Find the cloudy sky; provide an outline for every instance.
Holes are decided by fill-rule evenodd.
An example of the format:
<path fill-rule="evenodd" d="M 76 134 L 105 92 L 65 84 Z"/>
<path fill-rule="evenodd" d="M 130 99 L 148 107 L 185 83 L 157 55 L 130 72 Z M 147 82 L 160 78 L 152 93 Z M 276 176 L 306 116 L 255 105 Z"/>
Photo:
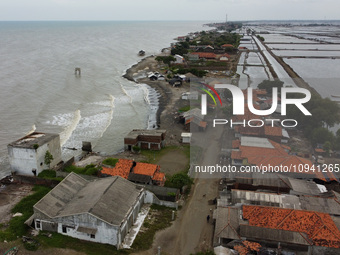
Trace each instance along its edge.
<path fill-rule="evenodd" d="M 224 21 L 227 13 L 228 15 L 228 20 L 259 20 L 316 19 L 320 20 L 329 19 L 340 19 L 340 0 L 170 0 L 72 0 L 0 0 L 0 20 L 199 20 Z"/>

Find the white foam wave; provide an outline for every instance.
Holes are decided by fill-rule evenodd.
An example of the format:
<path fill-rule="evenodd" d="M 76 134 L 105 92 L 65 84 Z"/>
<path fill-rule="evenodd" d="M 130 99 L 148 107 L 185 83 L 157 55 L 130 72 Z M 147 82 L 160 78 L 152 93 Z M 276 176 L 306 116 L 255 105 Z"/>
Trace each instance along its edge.
<path fill-rule="evenodd" d="M 79 123 L 81 118 L 81 114 L 80 110 L 76 110 L 73 115 L 74 116 L 70 124 L 71 125 L 68 125 L 60 135 L 61 145 L 62 147 L 66 142 L 71 136 L 73 132 L 76 128 L 78 124 Z"/>
<path fill-rule="evenodd" d="M 122 84 L 120 83 L 121 88 L 124 94 L 129 98 L 130 98 L 130 103 L 132 104 L 133 99 L 132 98 L 128 93 Z"/>
<path fill-rule="evenodd" d="M 111 108 L 109 112 L 109 114 L 110 118 L 108 119 L 107 124 L 102 133 L 100 137 L 102 137 L 107 129 L 111 124 L 113 117 L 114 110 L 115 106 L 114 101 L 115 103 L 115 98 L 114 96 L 110 94 L 109 96 L 110 100 L 110 104 Z"/>
<path fill-rule="evenodd" d="M 25 136 L 29 135 L 34 132 L 35 132 L 36 128 L 35 124 L 33 125 L 32 126 L 32 127 L 30 131 L 25 134 Z"/>

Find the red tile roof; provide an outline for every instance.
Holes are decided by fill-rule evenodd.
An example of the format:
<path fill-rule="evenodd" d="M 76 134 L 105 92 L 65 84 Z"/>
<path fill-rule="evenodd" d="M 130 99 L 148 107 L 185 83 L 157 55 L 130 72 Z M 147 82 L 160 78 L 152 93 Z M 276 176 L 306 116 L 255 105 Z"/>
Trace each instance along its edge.
<path fill-rule="evenodd" d="M 165 173 L 157 172 L 156 172 L 153 177 L 152 179 L 155 181 L 164 182 L 165 180 Z"/>
<path fill-rule="evenodd" d="M 119 159 L 114 168 L 104 167 L 102 167 L 102 174 L 105 174 L 115 176 L 120 176 L 123 178 L 128 179 L 129 174 L 131 169 L 133 165 L 133 160 L 123 159 Z"/>
<path fill-rule="evenodd" d="M 266 136 L 273 136 L 282 137 L 282 128 L 280 127 L 264 126 L 264 132 Z"/>
<path fill-rule="evenodd" d="M 225 44 L 221 46 L 222 48 L 233 47 L 231 48 L 235 47 L 231 44 Z"/>
<path fill-rule="evenodd" d="M 212 53 L 202 52 L 194 52 L 190 54 L 198 55 L 200 59 L 201 58 L 212 59 L 216 59 L 216 54 Z"/>
<path fill-rule="evenodd" d="M 233 140 L 232 143 L 232 148 L 235 149 L 239 148 L 240 144 L 240 140 L 236 139 L 238 140 Z"/>
<path fill-rule="evenodd" d="M 329 214 L 311 211 L 306 211 L 290 209 L 286 209 L 273 207 L 257 206 L 243 205 L 243 218 L 247 219 L 250 226 L 254 226 L 282 230 L 292 231 L 307 234 L 311 242 L 311 245 L 323 246 L 327 247 L 340 248 L 340 232 Z"/>
<path fill-rule="evenodd" d="M 146 163 L 141 163 L 139 161 L 133 169 L 133 173 L 138 174 L 147 175 L 152 177 L 153 178 L 155 173 L 159 171 L 160 170 L 160 166 L 158 165 Z"/>

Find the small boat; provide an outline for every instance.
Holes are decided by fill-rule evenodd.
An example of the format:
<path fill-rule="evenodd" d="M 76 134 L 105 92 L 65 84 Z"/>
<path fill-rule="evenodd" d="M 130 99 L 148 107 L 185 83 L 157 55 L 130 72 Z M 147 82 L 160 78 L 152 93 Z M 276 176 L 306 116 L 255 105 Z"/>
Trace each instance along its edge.
<path fill-rule="evenodd" d="M 144 56 L 145 55 L 145 51 L 144 50 L 140 50 L 138 54 L 140 56 Z"/>
<path fill-rule="evenodd" d="M 336 98 L 340 98 L 340 95 L 331 95 L 331 96 Z"/>

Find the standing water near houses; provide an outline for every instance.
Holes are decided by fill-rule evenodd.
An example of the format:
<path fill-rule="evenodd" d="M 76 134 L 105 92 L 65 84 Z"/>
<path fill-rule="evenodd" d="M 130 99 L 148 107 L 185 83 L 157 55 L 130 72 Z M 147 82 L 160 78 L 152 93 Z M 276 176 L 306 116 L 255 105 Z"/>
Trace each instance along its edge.
<path fill-rule="evenodd" d="M 158 22 L 114 21 L 110 22 L 0 22 L 0 104 L 0 179 L 10 173 L 7 156 L 7 144 L 16 140 L 33 130 L 60 134 L 63 150 L 63 160 L 80 153 L 66 148 L 80 149 L 82 141 L 92 142 L 94 150 L 106 154 L 116 153 L 123 148 L 123 137 L 133 128 L 149 128 L 153 126 L 155 117 L 149 114 L 155 114 L 158 102 L 155 90 L 143 84 L 139 85 L 127 80 L 122 77 L 126 69 L 141 59 L 137 54 L 140 49 L 146 50 L 146 55 L 157 54 L 163 47 L 168 47 L 173 38 L 190 32 L 202 30 L 204 22 Z M 74 76 L 75 67 L 81 67 L 81 76 Z"/>

